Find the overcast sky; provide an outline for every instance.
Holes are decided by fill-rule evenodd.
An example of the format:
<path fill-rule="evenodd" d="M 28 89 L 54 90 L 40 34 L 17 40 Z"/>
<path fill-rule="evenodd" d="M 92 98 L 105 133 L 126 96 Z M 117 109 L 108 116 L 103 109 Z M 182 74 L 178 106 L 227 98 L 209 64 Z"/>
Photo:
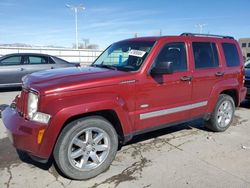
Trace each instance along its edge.
<path fill-rule="evenodd" d="M 86 38 L 90 39 L 90 43 L 98 44 L 102 49 L 111 43 L 123 39 L 133 37 L 134 33 L 138 33 L 139 36 L 147 36 L 158 35 L 161 28 L 163 35 L 178 35 L 183 32 L 199 32 L 199 28 L 194 26 L 197 24 L 205 24 L 203 32 L 217 34 L 231 35 L 238 39 L 242 37 L 250 37 L 250 14 L 249 10 L 250 6 L 250 0 L 185 0 L 108 0 L 12 0 L 0 0 L 0 43 L 25 43 L 33 45 L 53 45 L 71 47 L 75 40 L 75 32 L 74 13 L 70 9 L 66 8 L 65 4 L 77 5 L 81 4 L 87 9 L 79 13 L 79 42 Z"/>

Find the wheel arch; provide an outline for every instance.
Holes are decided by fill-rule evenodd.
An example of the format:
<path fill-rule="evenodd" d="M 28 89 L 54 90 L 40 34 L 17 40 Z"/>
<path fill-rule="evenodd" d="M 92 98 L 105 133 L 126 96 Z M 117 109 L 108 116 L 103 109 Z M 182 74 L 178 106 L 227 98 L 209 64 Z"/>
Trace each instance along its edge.
<path fill-rule="evenodd" d="M 212 90 L 210 94 L 208 106 L 207 113 L 211 113 L 213 111 L 216 104 L 221 93 L 222 94 L 226 94 L 232 97 L 234 101 L 236 107 L 239 106 L 240 102 L 239 101 L 239 87 L 238 89 L 239 84 L 237 80 L 235 79 L 228 79 L 219 82 L 214 85 Z"/>
<path fill-rule="evenodd" d="M 226 89 L 228 90 L 224 90 L 219 94 L 225 94 L 231 96 L 234 101 L 236 108 L 239 104 L 239 94 L 237 90 L 235 89 Z"/>
<path fill-rule="evenodd" d="M 61 128 L 59 134 L 58 132 L 58 136 L 59 136 L 62 130 L 68 125 L 72 122 L 85 117 L 95 116 L 99 116 L 104 118 L 112 124 L 112 125 L 115 129 L 118 135 L 119 142 L 123 142 L 124 138 L 124 134 L 121 122 L 117 114 L 114 110 L 110 109 L 106 109 L 108 110 L 102 110 L 86 113 L 82 114 L 78 114 L 70 117 L 66 120 Z"/>

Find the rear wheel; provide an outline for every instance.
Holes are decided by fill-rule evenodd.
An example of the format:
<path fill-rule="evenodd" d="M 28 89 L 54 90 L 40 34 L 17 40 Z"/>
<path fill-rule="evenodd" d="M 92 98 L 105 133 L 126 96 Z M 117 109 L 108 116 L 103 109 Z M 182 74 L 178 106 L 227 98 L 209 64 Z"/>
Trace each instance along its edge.
<path fill-rule="evenodd" d="M 111 124 L 105 119 L 96 115 L 91 117 L 83 118 L 72 122 L 64 128 L 62 132 L 59 137 L 54 150 L 54 155 L 55 161 L 63 174 L 70 178 L 75 179 L 88 179 L 93 177 L 101 173 L 107 169 L 110 165 L 115 157 L 117 151 L 118 143 L 117 134 L 115 130 Z"/>
<path fill-rule="evenodd" d="M 224 94 L 222 94 L 220 95 L 214 110 L 209 121 L 206 123 L 206 127 L 211 130 L 217 132 L 222 132 L 226 130 L 231 124 L 233 120 L 235 109 L 235 105 L 234 101 L 231 96 Z"/>

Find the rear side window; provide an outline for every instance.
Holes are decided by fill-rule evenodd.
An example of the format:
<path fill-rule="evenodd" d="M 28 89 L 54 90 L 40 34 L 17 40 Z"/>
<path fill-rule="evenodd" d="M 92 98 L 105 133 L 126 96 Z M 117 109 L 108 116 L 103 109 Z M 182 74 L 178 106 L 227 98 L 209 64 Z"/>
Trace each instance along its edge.
<path fill-rule="evenodd" d="M 40 56 L 42 57 L 38 56 L 29 56 L 29 64 L 47 64 L 48 63 L 48 59 L 49 58 L 45 57 Z"/>
<path fill-rule="evenodd" d="M 226 43 L 222 43 L 222 47 L 224 52 L 225 57 L 227 66 L 229 67 L 238 66 L 240 65 L 240 61 L 238 51 L 235 45 L 236 44 Z"/>
<path fill-rule="evenodd" d="M 219 67 L 218 54 L 215 43 L 205 42 L 193 42 L 192 44 L 195 61 L 195 68 L 197 69 L 208 68 Z"/>

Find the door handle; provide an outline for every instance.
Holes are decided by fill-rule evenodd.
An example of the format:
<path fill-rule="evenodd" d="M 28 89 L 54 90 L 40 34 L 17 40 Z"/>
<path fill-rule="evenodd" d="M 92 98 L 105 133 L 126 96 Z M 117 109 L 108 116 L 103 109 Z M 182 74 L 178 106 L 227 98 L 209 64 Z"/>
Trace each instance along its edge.
<path fill-rule="evenodd" d="M 24 68 L 20 68 L 20 71 L 24 71 Z"/>
<path fill-rule="evenodd" d="M 53 65 L 51 68 L 52 69 L 54 69 Z"/>
<path fill-rule="evenodd" d="M 215 76 L 219 77 L 224 76 L 224 72 L 219 72 L 221 71 L 217 72 L 216 71 Z"/>
<path fill-rule="evenodd" d="M 191 81 L 193 77 L 191 76 L 184 76 L 179 79 L 182 81 Z"/>

